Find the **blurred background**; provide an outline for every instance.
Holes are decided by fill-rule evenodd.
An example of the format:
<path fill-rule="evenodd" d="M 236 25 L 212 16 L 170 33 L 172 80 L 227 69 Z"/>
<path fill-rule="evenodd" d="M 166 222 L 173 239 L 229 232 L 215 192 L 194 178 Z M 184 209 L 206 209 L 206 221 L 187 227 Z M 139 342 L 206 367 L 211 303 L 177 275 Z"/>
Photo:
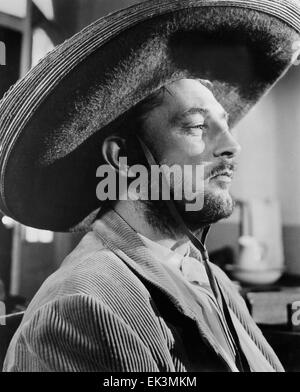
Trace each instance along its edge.
<path fill-rule="evenodd" d="M 267 299 L 275 292 L 275 304 L 282 303 L 282 313 L 270 314 L 266 321 L 264 307 L 257 308 L 256 321 L 268 325 L 288 324 L 288 305 L 300 297 L 300 133 L 300 66 L 294 66 L 238 126 L 237 136 L 242 148 L 238 171 L 231 191 L 237 200 L 236 211 L 230 218 L 215 225 L 210 233 L 208 244 L 212 260 L 221 266 L 237 282 L 240 289 L 245 290 L 253 305 L 256 300 L 255 292 L 271 293 Z M 21 76 L 33 66 L 51 49 L 98 18 L 118 9 L 141 2 L 134 0 L 0 0 L 0 40 L 6 44 L 6 65 L 0 65 L 0 97 Z M 45 279 L 58 268 L 63 259 L 76 246 L 82 235 L 42 231 L 20 225 L 8 217 L 0 215 L 0 300 L 5 301 L 8 311 L 12 312 L 24 309 Z M 279 299 L 278 292 L 289 287 L 290 296 Z M 267 309 L 274 306 L 274 301 Z"/>

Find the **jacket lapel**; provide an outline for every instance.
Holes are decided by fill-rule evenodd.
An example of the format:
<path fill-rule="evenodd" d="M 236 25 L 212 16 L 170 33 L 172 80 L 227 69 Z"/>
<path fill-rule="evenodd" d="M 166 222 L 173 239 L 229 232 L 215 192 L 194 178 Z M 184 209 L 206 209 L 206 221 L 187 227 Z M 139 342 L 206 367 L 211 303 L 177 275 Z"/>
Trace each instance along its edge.
<path fill-rule="evenodd" d="M 222 276 L 219 269 L 217 269 L 213 263 L 210 263 L 211 267 L 223 293 L 225 297 L 227 303 L 251 338 L 275 370 L 280 372 L 285 371 L 273 350 L 267 342 L 263 336 L 262 333 L 250 315 L 247 309 L 246 305 L 241 296 L 237 294 L 233 288 L 232 282 L 227 279 L 226 278 L 228 285 Z M 201 259 L 201 255 L 199 251 L 191 243 L 191 256 L 196 258 L 199 260 Z"/>

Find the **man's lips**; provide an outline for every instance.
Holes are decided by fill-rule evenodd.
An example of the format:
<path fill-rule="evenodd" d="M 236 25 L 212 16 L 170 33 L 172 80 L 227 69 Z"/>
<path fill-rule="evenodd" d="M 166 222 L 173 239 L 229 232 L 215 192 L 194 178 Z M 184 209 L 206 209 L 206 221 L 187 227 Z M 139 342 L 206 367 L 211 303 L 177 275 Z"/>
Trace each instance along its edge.
<path fill-rule="evenodd" d="M 226 182 L 228 183 L 232 181 L 237 168 L 237 164 L 234 160 L 233 162 L 224 162 L 218 165 L 213 168 L 206 168 L 207 171 L 205 176 L 205 180 L 208 181 L 214 180 L 219 181 Z"/>
<path fill-rule="evenodd" d="M 232 180 L 233 178 L 233 174 L 234 174 L 232 170 L 225 170 L 216 173 L 209 177 L 211 178 L 208 179 L 223 179 L 223 178 L 227 180 Z"/>
<path fill-rule="evenodd" d="M 214 180 L 225 183 L 230 183 L 232 182 L 232 178 L 228 176 L 223 175 L 219 175 L 212 178 L 212 180 Z"/>

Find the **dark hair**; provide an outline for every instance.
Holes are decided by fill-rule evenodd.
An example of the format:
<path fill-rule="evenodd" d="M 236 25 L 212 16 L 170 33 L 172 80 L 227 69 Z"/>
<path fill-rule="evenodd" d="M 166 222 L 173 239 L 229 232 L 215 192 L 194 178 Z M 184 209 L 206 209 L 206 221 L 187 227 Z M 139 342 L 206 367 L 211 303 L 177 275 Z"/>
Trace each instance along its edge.
<path fill-rule="evenodd" d="M 127 137 L 133 137 L 141 132 L 144 128 L 144 123 L 147 117 L 151 111 L 162 104 L 165 92 L 168 89 L 164 86 L 155 91 L 127 112 L 125 116 L 125 121 L 122 121 L 122 125 L 119 130 L 124 136 L 124 131 Z M 122 126 L 124 127 L 122 130 Z"/>

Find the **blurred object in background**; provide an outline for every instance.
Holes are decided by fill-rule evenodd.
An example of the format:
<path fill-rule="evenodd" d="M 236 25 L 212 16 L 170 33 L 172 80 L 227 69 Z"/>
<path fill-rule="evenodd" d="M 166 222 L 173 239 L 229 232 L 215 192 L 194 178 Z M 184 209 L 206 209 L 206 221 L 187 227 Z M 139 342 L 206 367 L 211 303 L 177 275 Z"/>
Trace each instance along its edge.
<path fill-rule="evenodd" d="M 284 271 L 284 262 L 282 232 L 282 226 L 280 214 L 280 206 L 277 200 L 255 198 L 245 201 L 239 200 L 237 201 L 240 211 L 239 233 L 240 232 L 238 241 L 239 245 L 239 252 L 235 263 L 230 269 L 232 276 L 243 283 L 256 285 L 261 284 L 263 285 L 275 283 L 281 276 Z"/>
<path fill-rule="evenodd" d="M 246 298 L 250 306 L 252 316 L 257 323 L 267 325 L 280 325 L 288 327 L 289 322 L 288 315 L 288 305 L 292 303 L 300 300 L 300 287 L 282 287 L 275 287 L 271 290 L 269 287 L 269 291 L 256 291 L 252 289 L 248 291 L 246 289 Z"/>
<path fill-rule="evenodd" d="M 252 221 L 252 236 L 257 239 L 260 244 L 265 248 L 265 252 L 263 256 L 263 263 L 265 268 L 270 270 L 273 269 L 283 270 L 284 266 L 283 240 L 282 235 L 282 223 L 280 207 L 278 200 L 268 198 L 270 199 L 253 199 L 249 201 L 250 217 Z"/>
<path fill-rule="evenodd" d="M 291 326 L 292 324 L 288 310 L 295 302 L 300 303 L 300 284 L 299 277 L 295 287 L 284 287 L 291 283 L 283 280 L 279 286 L 265 292 L 261 291 L 252 291 L 246 293 L 246 298 L 251 313 L 254 319 L 259 325 L 264 335 L 280 359 L 286 371 L 291 372 L 300 372 L 300 333 L 294 330 Z"/>

